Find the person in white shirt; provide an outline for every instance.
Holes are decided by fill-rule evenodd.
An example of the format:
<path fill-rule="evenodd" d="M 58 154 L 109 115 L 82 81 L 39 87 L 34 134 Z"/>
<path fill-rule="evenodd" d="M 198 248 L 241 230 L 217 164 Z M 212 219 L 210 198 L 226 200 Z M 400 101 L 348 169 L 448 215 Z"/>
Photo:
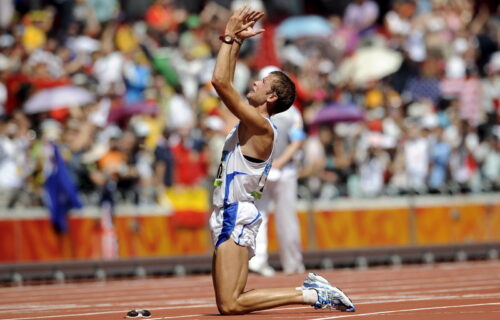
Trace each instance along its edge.
<path fill-rule="evenodd" d="M 274 203 L 274 208 L 277 236 L 278 234 L 280 259 L 283 270 L 285 274 L 302 273 L 305 269 L 302 257 L 300 238 L 300 226 L 297 214 L 297 180 L 298 170 L 295 156 L 299 154 L 305 141 L 306 135 L 303 130 L 302 114 L 293 106 L 286 111 L 271 118 L 278 128 L 276 159 L 273 164 L 262 199 L 255 204 L 264 217 L 257 238 L 256 256 L 250 260 L 250 270 L 265 276 L 272 276 L 275 272 L 268 263 L 267 232 L 267 217 L 271 203 Z"/>
<path fill-rule="evenodd" d="M 249 262 L 249 270 L 264 276 L 272 276 L 275 272 L 268 262 L 268 236 L 267 232 L 268 214 L 273 202 L 276 226 L 279 243 L 279 249 L 281 264 L 285 274 L 303 273 L 305 269 L 303 262 L 300 239 L 300 226 L 297 214 L 297 177 L 298 179 L 297 157 L 302 149 L 306 138 L 303 128 L 303 121 L 299 110 L 293 104 L 289 109 L 276 115 L 271 118 L 273 122 L 278 128 L 277 147 L 275 151 L 275 159 L 267 181 L 265 190 L 262 199 L 256 202 L 256 206 L 263 215 L 263 219 L 257 237 L 255 256 Z M 259 73 L 259 79 L 263 78 L 271 72 L 279 69 L 273 66 L 269 66 L 262 69 Z"/>

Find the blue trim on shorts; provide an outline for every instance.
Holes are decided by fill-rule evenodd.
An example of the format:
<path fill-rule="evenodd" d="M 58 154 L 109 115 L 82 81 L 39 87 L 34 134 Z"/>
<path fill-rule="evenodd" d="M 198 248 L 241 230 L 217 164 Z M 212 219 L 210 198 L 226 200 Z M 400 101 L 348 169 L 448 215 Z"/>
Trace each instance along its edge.
<path fill-rule="evenodd" d="M 216 248 L 221 244 L 230 238 L 230 236 L 235 227 L 238 210 L 238 202 L 234 202 L 224 207 L 223 216 L 223 220 L 221 232 L 219 236 L 215 245 Z"/>
<path fill-rule="evenodd" d="M 254 223 L 262 216 L 260 212 L 258 212 L 258 215 L 250 222 L 244 225 L 243 225 L 240 235 L 238 237 L 238 245 L 243 234 L 245 227 L 246 227 L 253 224 Z"/>

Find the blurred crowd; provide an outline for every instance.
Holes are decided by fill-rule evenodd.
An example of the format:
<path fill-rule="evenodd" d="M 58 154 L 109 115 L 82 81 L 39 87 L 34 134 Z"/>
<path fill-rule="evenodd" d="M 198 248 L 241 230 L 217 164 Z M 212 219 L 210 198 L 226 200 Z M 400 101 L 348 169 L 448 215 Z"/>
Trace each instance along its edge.
<path fill-rule="evenodd" d="M 263 35 L 245 42 L 236 68 L 235 87 L 243 96 L 265 66 L 276 66 L 289 73 L 297 85 L 298 95 L 295 105 L 302 113 L 308 136 L 303 152 L 296 157 L 301 167 L 299 197 L 330 199 L 341 196 L 358 197 L 411 194 L 454 194 L 498 191 L 500 187 L 500 6 L 493 1 L 450 0 L 262 1 L 144 0 L 140 1 L 94 0 L 0 0 L 0 206 L 7 207 L 42 205 L 50 145 L 57 145 L 85 204 L 95 205 L 107 197 L 121 203 L 142 204 L 162 203 L 166 189 L 199 186 L 210 188 L 226 133 L 237 123 L 216 95 L 210 81 L 221 34 L 231 10 L 245 3 L 268 13 L 261 25 L 267 30 Z"/>

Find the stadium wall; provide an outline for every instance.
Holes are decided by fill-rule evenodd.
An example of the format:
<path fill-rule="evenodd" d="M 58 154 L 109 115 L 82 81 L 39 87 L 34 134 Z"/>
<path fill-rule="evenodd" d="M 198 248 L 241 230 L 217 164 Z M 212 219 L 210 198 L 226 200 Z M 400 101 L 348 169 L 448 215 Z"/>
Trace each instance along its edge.
<path fill-rule="evenodd" d="M 86 208 L 69 216 L 70 230 L 67 234 L 57 234 L 52 228 L 48 212 L 43 209 L 21 209 L 0 212 L 0 262 L 5 263 L 124 258 L 138 258 L 199 255 L 211 254 L 212 246 L 206 223 L 209 213 L 208 203 L 204 194 L 195 193 L 182 196 L 168 206 L 117 207 L 114 217 L 114 229 L 104 228 L 101 222 L 102 212 L 99 208 Z M 365 249 L 387 247 L 405 247 L 500 242 L 500 194 L 449 197 L 438 196 L 365 199 L 342 199 L 326 202 L 300 202 L 298 208 L 302 231 L 302 242 L 304 251 L 347 249 Z M 270 252 L 277 252 L 278 246 L 273 215 L 270 215 Z M 115 253 L 109 254 L 109 242 L 116 239 Z"/>

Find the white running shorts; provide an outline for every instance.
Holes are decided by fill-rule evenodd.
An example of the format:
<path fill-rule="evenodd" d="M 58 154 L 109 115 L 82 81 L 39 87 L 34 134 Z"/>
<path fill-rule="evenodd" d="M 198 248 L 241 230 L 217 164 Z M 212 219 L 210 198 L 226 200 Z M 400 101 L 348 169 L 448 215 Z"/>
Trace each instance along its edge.
<path fill-rule="evenodd" d="M 223 208 L 216 208 L 213 212 L 209 220 L 214 246 L 216 249 L 222 243 L 231 238 L 238 245 L 246 247 L 249 251 L 249 258 L 254 257 L 255 245 L 255 241 L 259 227 L 262 221 L 262 216 L 255 206 L 253 202 L 234 202 Z"/>

